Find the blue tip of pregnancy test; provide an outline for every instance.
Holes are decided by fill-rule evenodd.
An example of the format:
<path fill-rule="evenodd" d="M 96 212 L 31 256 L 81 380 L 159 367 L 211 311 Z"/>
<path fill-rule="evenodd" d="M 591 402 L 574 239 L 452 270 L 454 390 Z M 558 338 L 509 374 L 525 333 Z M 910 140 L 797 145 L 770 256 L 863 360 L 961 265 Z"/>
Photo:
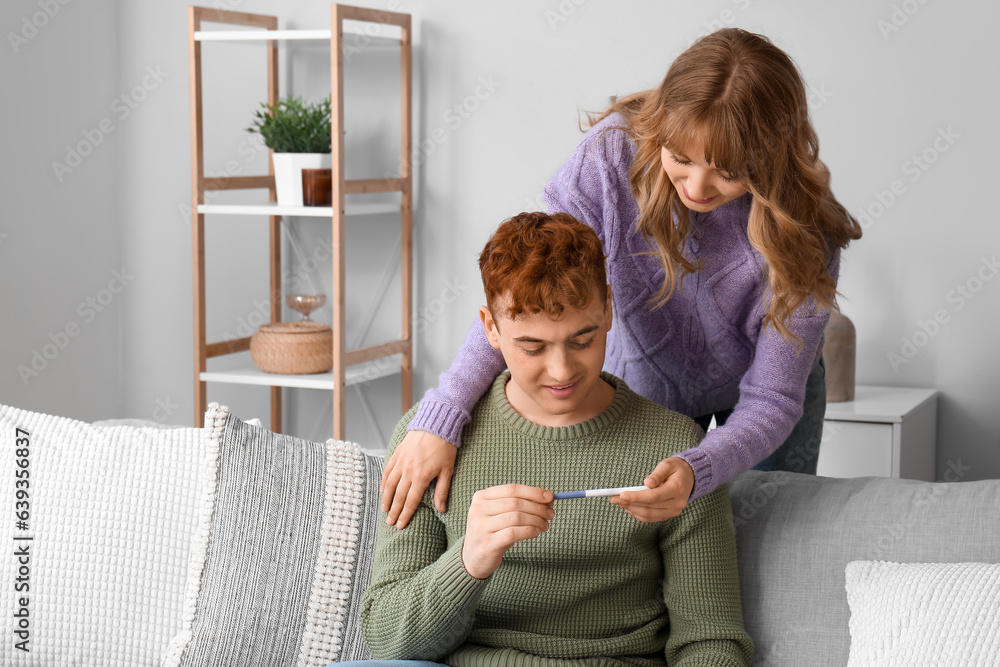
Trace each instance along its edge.
<path fill-rule="evenodd" d="M 555 500 L 562 499 L 586 498 L 586 490 L 581 490 L 579 491 L 574 491 L 554 493 L 553 496 Z"/>

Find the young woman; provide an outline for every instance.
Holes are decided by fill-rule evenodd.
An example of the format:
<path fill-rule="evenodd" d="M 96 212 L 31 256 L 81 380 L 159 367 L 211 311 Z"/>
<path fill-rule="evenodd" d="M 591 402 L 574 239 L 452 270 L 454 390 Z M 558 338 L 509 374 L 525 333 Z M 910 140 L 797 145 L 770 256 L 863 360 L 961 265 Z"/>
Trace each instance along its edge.
<path fill-rule="evenodd" d="M 763 36 L 729 27 L 702 38 L 676 59 L 659 87 L 613 101 L 544 190 L 548 209 L 567 212 L 594 228 L 604 244 L 614 305 L 614 326 L 609 334 L 606 368 L 639 394 L 691 417 L 706 429 L 714 415 L 717 424 L 700 445 L 661 462 L 644 481 L 650 490 L 623 494 L 612 499 L 640 521 L 661 521 L 677 515 L 690 502 L 754 466 L 815 474 L 825 406 L 825 379 L 821 356 L 823 331 L 835 302 L 840 250 L 861 236 L 860 226 L 833 197 L 828 170 L 818 157 L 818 140 L 809 120 L 804 84 L 792 60 Z M 387 463 L 381 484 L 389 523 L 404 528 L 431 481 L 436 479 L 435 504 L 443 512 L 462 428 L 476 402 L 505 366 L 475 321 L 452 367 L 441 376 L 441 386 L 426 393 L 407 435 Z M 550 388 L 555 397 L 573 392 L 573 385 Z"/>

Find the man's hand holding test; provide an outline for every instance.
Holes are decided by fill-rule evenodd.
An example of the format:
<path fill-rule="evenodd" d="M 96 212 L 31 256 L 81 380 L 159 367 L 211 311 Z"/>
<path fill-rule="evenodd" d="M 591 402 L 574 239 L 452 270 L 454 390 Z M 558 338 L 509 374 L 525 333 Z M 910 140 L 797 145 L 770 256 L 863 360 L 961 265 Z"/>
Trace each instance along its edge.
<path fill-rule="evenodd" d="M 500 566 L 504 554 L 517 542 L 534 538 L 548 530 L 550 521 L 555 513 L 552 507 L 553 495 L 549 490 L 518 484 L 489 487 L 475 493 L 467 515 L 467 525 L 462 552 L 463 563 L 470 575 L 478 579 L 486 579 Z"/>

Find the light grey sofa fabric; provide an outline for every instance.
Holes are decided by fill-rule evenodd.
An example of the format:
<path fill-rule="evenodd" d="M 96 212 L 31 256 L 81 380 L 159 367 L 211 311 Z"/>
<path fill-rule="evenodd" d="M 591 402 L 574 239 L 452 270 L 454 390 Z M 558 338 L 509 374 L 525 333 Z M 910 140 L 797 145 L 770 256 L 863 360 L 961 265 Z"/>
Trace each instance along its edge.
<path fill-rule="evenodd" d="M 845 566 L 852 560 L 881 560 L 901 562 L 1000 562 L 1000 480 L 948 484 L 881 478 L 834 479 L 791 473 L 748 471 L 729 484 L 736 529 L 745 625 L 755 644 L 754 664 L 769 667 L 842 667 L 847 664 L 850 646 L 848 606 L 845 589 Z"/>

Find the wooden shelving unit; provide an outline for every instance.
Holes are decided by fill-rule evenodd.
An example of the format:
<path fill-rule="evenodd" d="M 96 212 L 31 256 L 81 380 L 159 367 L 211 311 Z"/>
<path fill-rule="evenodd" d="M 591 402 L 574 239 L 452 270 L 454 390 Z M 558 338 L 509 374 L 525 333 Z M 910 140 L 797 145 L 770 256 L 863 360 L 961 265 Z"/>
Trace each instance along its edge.
<path fill-rule="evenodd" d="M 332 4 L 330 30 L 279 30 L 277 17 L 192 6 L 188 8 L 192 160 L 195 424 L 199 426 L 207 407 L 207 382 L 270 386 L 271 390 L 271 425 L 274 432 L 282 429 L 282 387 L 312 388 L 333 391 L 333 438 L 345 438 L 346 387 L 397 373 L 401 376 L 403 412 L 412 405 L 412 184 L 411 162 L 412 96 L 411 22 L 407 14 Z M 329 43 L 331 64 L 333 207 L 284 207 L 277 204 L 272 166 L 267 175 L 218 178 L 205 178 L 204 165 L 201 41 L 267 41 L 267 104 L 278 102 L 278 42 L 282 40 L 324 40 Z M 209 373 L 207 359 L 249 350 L 250 337 L 211 343 L 206 341 L 205 228 L 206 215 L 266 216 L 269 220 L 270 321 L 281 321 L 281 273 L 280 224 L 283 216 L 328 217 L 332 225 L 333 288 L 332 293 L 333 367 L 331 372 L 307 375 L 275 375 L 253 367 Z M 364 35 L 368 43 L 399 46 L 401 71 L 401 173 L 398 178 L 345 180 L 343 55 L 345 34 Z M 345 292 L 345 226 L 349 217 L 399 212 L 401 220 L 402 330 L 398 339 L 353 350 L 346 349 Z M 268 189 L 270 205 L 205 204 L 207 191 Z M 353 202 L 347 206 L 345 196 L 399 191 L 400 204 Z M 202 22 L 239 26 L 238 30 L 202 30 Z M 378 35 L 367 29 L 366 24 L 379 24 Z"/>

